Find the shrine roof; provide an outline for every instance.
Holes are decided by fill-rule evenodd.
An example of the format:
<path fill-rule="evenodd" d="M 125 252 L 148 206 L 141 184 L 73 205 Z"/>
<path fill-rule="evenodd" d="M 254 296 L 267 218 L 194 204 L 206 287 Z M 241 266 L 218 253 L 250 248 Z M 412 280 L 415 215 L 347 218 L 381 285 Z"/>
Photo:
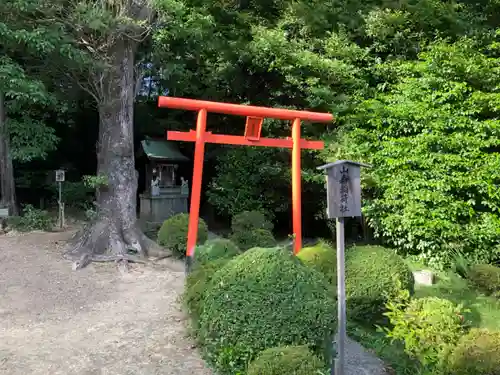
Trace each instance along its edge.
<path fill-rule="evenodd" d="M 176 143 L 170 141 L 158 139 L 149 139 L 142 140 L 141 143 L 142 148 L 147 157 L 152 160 L 162 160 L 176 162 L 185 162 L 190 160 L 180 152 Z"/>
<path fill-rule="evenodd" d="M 359 167 L 364 167 L 371 168 L 371 165 L 366 164 L 349 160 L 340 160 L 333 162 L 320 166 L 315 169 L 319 170 L 323 170 L 328 169 L 335 166 L 344 164 L 353 165 Z"/>

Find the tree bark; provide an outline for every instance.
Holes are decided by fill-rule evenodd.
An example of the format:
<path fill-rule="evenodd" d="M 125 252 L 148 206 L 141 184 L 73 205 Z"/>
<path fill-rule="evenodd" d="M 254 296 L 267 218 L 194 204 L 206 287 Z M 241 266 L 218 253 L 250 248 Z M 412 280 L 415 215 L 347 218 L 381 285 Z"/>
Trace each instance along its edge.
<path fill-rule="evenodd" d="M 9 207 L 9 215 L 17 215 L 18 211 L 16 201 L 15 186 L 13 166 L 10 150 L 10 138 L 7 123 L 7 119 L 4 94 L 0 91 L 0 187 L 0 195 L 1 193 L 0 204 L 4 207 Z"/>
<path fill-rule="evenodd" d="M 138 260 L 130 255 L 131 252 L 141 257 L 146 257 L 148 248 L 155 243 L 146 237 L 138 227 L 136 212 L 136 196 L 138 177 L 135 168 L 133 134 L 134 93 L 135 89 L 134 70 L 134 59 L 136 43 L 130 40 L 123 40 L 116 43 L 113 53 L 113 68 L 108 70 L 103 77 L 104 96 L 98 105 L 100 123 L 97 159 L 97 175 L 106 177 L 106 184 L 97 189 L 97 200 L 98 212 L 97 219 L 85 227 L 75 238 L 71 249 L 66 253 L 75 261 L 73 269 L 83 268 L 92 261 L 120 260 L 125 261 Z"/>

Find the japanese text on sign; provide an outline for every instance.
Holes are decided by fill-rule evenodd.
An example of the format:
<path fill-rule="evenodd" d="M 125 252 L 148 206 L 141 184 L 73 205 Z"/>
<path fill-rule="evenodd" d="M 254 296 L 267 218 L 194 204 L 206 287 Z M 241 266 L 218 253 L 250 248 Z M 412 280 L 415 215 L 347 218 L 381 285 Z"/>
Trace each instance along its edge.
<path fill-rule="evenodd" d="M 342 166 L 342 168 L 340 171 L 341 175 L 340 182 L 340 212 L 344 214 L 348 212 L 349 210 L 349 206 L 348 202 L 349 196 L 349 170 L 346 166 Z"/>

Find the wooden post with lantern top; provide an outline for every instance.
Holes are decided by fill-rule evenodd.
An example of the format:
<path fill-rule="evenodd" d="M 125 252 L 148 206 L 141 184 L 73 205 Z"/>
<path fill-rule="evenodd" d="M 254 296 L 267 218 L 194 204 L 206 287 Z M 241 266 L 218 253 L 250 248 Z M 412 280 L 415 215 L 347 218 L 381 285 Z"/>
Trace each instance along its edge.
<path fill-rule="evenodd" d="M 60 169 L 55 171 L 55 179 L 58 184 L 58 220 L 59 228 L 64 228 L 65 224 L 64 204 L 62 200 L 62 184 L 65 180 L 65 171 L 62 169 Z"/>
<path fill-rule="evenodd" d="M 327 215 L 328 219 L 336 219 L 337 268 L 338 331 L 338 336 L 336 348 L 337 357 L 334 365 L 331 366 L 331 375 L 345 375 L 345 344 L 347 336 L 346 327 L 346 303 L 345 280 L 345 238 L 344 217 L 359 217 L 362 215 L 361 210 L 361 194 L 360 171 L 361 167 L 370 167 L 369 165 L 347 160 L 340 160 L 335 162 L 318 167 L 318 170 L 326 170 L 327 190 Z"/>

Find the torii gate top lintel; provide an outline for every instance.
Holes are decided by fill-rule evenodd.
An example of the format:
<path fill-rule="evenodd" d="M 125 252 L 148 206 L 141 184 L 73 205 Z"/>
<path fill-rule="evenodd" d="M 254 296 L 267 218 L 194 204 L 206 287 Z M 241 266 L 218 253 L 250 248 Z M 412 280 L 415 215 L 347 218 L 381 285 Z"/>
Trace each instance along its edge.
<path fill-rule="evenodd" d="M 292 121 L 298 119 L 303 121 L 320 122 L 332 122 L 334 119 L 333 115 L 326 113 L 293 110 L 287 109 L 235 104 L 182 98 L 159 96 L 158 105 L 161 108 L 181 109 L 184 110 L 199 111 L 204 109 L 208 112 L 231 115 L 264 118 L 269 118 Z"/>
<path fill-rule="evenodd" d="M 186 266 L 188 273 L 191 267 L 197 240 L 202 175 L 205 143 L 212 143 L 251 146 L 280 147 L 292 149 L 292 194 L 293 212 L 294 254 L 298 253 L 302 246 L 301 201 L 301 149 L 324 149 L 324 143 L 320 141 L 312 141 L 301 139 L 300 132 L 301 121 L 322 122 L 331 122 L 335 120 L 333 114 L 245 105 L 181 98 L 160 96 L 158 102 L 159 107 L 194 111 L 198 112 L 196 131 L 183 132 L 175 131 L 167 131 L 166 135 L 168 140 L 185 141 L 195 142 L 195 150 L 188 234 Z M 206 131 L 206 122 L 207 112 L 247 117 L 244 136 L 214 134 Z M 260 138 L 263 118 L 269 118 L 292 121 L 292 137 L 284 139 L 266 138 Z"/>

